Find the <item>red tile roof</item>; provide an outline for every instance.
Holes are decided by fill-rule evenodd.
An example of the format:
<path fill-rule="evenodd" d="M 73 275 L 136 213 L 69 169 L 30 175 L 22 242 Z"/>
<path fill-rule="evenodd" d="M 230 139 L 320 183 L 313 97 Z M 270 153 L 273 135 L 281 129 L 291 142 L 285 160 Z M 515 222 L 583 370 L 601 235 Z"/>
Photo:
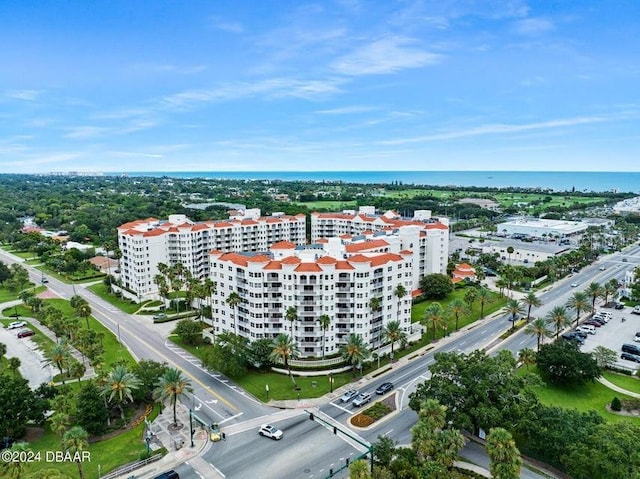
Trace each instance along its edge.
<path fill-rule="evenodd" d="M 318 264 L 333 264 L 337 263 L 337 259 L 334 258 L 330 256 L 321 256 L 317 261 Z"/>
<path fill-rule="evenodd" d="M 300 263 L 295 269 L 296 272 L 321 272 L 323 271 L 321 267 L 316 263 Z"/>
<path fill-rule="evenodd" d="M 345 251 L 348 253 L 353 253 L 381 248 L 390 245 L 387 241 L 380 239 L 376 240 L 373 240 L 349 244 L 345 245 Z"/>
<path fill-rule="evenodd" d="M 296 264 L 301 263 L 301 260 L 298 258 L 294 256 L 289 256 L 281 260 L 281 263 L 284 264 Z"/>
<path fill-rule="evenodd" d="M 270 249 L 295 249 L 296 246 L 295 243 L 288 241 L 280 241 L 271 245 Z"/>

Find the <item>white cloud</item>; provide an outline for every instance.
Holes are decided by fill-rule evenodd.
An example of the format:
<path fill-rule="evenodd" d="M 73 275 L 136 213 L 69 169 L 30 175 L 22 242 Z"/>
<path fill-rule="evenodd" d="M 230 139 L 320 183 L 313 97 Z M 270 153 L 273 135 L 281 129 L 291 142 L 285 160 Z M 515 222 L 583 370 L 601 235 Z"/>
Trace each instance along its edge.
<path fill-rule="evenodd" d="M 521 35 L 528 36 L 536 36 L 554 30 L 554 24 L 550 21 L 545 19 L 539 18 L 527 18 L 514 23 L 514 28 L 516 32 Z"/>
<path fill-rule="evenodd" d="M 239 34 L 244 32 L 244 28 L 242 23 L 225 20 L 218 17 L 212 17 L 210 20 L 210 25 L 215 29 L 220 30 L 226 32 Z"/>
<path fill-rule="evenodd" d="M 441 59 L 441 55 L 433 53 L 411 46 L 417 44 L 415 40 L 406 37 L 394 36 L 386 36 L 360 48 L 350 54 L 344 56 L 333 63 L 332 68 L 338 73 L 351 76 L 394 73 L 400 70 L 411 68 L 417 68 L 436 63 Z"/>
<path fill-rule="evenodd" d="M 439 141 L 476 136 L 498 134 L 507 134 L 526 131 L 569 127 L 580 125 L 607 122 L 617 118 L 598 116 L 590 116 L 588 117 L 580 117 L 539 122 L 524 124 L 489 124 L 462 130 L 452 131 L 415 137 L 381 141 L 380 144 L 389 145 L 405 144 L 435 141 Z"/>
<path fill-rule="evenodd" d="M 348 107 L 343 107 L 331 109 L 321 110 L 316 111 L 317 114 L 330 115 L 343 115 L 354 114 L 373 111 L 378 109 L 377 108 L 365 106 L 346 106 Z"/>
<path fill-rule="evenodd" d="M 179 75 L 190 75 L 200 73 L 206 70 L 208 66 L 201 64 L 197 65 L 185 66 L 170 64 L 144 63 L 139 63 L 131 66 L 131 70 L 136 72 L 156 74 L 157 73 L 171 73 Z"/>
<path fill-rule="evenodd" d="M 0 99 L 14 100 L 29 101 L 35 101 L 42 94 L 42 90 L 11 90 L 6 92 L 2 95 L 0 95 Z"/>
<path fill-rule="evenodd" d="M 81 139 L 92 138 L 96 137 L 101 136 L 108 132 L 111 129 L 104 127 L 90 126 L 82 126 L 74 127 L 69 129 L 67 134 L 64 135 L 65 138 L 74 139 Z"/>

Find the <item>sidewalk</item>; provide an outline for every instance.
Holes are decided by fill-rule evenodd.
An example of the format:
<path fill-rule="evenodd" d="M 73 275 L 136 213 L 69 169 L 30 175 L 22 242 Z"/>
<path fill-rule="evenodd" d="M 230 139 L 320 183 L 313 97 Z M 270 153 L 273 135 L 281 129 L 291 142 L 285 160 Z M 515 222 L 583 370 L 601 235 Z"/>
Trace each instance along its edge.
<path fill-rule="evenodd" d="M 190 420 L 189 411 L 187 407 L 178 402 L 176 406 L 176 412 L 178 427 L 173 428 L 173 412 L 172 407 L 167 405 L 154 421 L 148 424 L 147 430 L 152 434 L 149 444 L 152 456 L 155 451 L 163 447 L 167 449 L 167 454 L 159 460 L 142 467 L 135 469 L 128 468 L 115 475 L 108 474 L 102 477 L 119 478 L 151 479 L 164 472 L 172 469 L 191 460 L 191 466 L 197 470 L 201 468 L 197 466 L 196 456 L 200 455 L 209 442 L 208 431 L 204 430 L 194 419 L 193 424 L 194 435 L 193 440 L 193 447 L 191 447 L 190 437 Z M 204 477 L 216 479 L 224 476 L 219 476 L 209 467 L 201 471 L 207 473 Z M 140 441 L 145 440 L 141 436 Z"/>

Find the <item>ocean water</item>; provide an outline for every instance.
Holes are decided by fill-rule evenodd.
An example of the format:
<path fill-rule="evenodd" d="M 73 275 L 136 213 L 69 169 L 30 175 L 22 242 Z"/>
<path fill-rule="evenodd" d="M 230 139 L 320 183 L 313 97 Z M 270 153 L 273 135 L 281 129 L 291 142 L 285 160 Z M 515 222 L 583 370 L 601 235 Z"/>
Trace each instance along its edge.
<path fill-rule="evenodd" d="M 602 192 L 606 191 L 629 192 L 640 192 L 640 172 L 532 172 L 510 171 L 277 171 L 257 171 L 253 172 L 126 172 L 130 176 L 142 176 L 188 178 L 211 178 L 245 180 L 272 180 L 297 181 L 338 182 L 373 184 L 388 184 L 394 182 L 400 182 L 407 185 L 462 186 L 469 187 L 473 186 L 498 188 L 511 187 L 538 188 L 562 191 Z"/>

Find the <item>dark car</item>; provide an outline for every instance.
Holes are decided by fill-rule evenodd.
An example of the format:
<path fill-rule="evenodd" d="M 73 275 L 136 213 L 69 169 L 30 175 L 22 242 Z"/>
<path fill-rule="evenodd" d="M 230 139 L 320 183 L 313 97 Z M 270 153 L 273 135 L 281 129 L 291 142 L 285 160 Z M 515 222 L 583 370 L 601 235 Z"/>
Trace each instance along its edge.
<path fill-rule="evenodd" d="M 624 309 L 625 305 L 622 303 L 616 303 L 614 307 L 615 309 L 619 310 Z"/>
<path fill-rule="evenodd" d="M 579 337 L 583 339 L 586 339 L 588 335 L 589 334 L 583 331 L 574 331 L 570 334 L 572 334 Z"/>
<path fill-rule="evenodd" d="M 640 356 L 638 355 L 633 354 L 625 352 L 624 351 L 621 355 L 621 359 L 623 359 L 640 363 Z"/>
<path fill-rule="evenodd" d="M 570 341 L 574 341 L 581 345 L 584 343 L 584 339 L 574 333 L 567 333 L 561 335 L 562 339 Z"/>
<path fill-rule="evenodd" d="M 383 395 L 389 391 L 394 387 L 392 383 L 390 382 L 386 382 L 381 384 L 377 389 L 376 387 L 375 393 L 379 395 Z"/>
<path fill-rule="evenodd" d="M 25 329 L 20 331 L 19 331 L 17 335 L 18 338 L 22 338 L 31 336 L 35 335 L 35 332 L 29 329 Z"/>
<path fill-rule="evenodd" d="M 604 324 L 596 320 L 589 320 L 587 321 L 586 321 L 582 324 L 591 325 L 592 325 L 596 327 L 600 327 Z"/>

